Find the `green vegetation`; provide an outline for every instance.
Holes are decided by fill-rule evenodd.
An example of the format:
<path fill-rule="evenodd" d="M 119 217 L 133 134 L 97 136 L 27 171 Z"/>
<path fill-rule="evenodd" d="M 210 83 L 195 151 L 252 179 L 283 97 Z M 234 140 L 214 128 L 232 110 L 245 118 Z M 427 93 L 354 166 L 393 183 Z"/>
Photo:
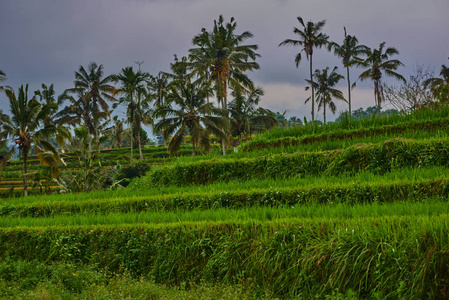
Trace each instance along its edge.
<path fill-rule="evenodd" d="M 248 72 L 259 69 L 257 46 L 244 43 L 253 36 L 248 30 L 238 34 L 234 17 L 227 24 L 221 15 L 210 31 L 204 28 L 193 38 L 188 57 L 175 58 L 170 73 L 159 72 L 157 76 L 127 66 L 119 74 L 103 76 L 103 66 L 92 63 L 76 72 L 74 86 L 56 99 L 53 85 L 45 85 L 28 100 L 27 88 L 20 87 L 17 97 L 10 87 L 2 86 L 11 104 L 10 113 L 0 113 L 1 178 L 0 223 L 0 298 L 160 299 L 449 299 L 449 201 L 449 108 L 447 104 L 447 69 L 444 65 L 439 78 L 422 79 L 418 85 L 427 95 L 403 111 L 382 117 L 380 111 L 384 96 L 382 74 L 404 80 L 396 71 L 402 62 L 388 59 L 399 51 L 382 43 L 377 50 L 359 44 L 355 37 L 346 35 L 342 46 L 332 42 L 322 30 L 326 21 L 315 23 L 297 17 L 302 29 L 294 28 L 299 40 L 287 39 L 279 45 L 301 46 L 294 62 L 299 65 L 303 50 L 310 64 L 312 123 L 293 117 L 287 122 L 285 116 L 257 106 L 265 92 L 248 77 Z M 312 70 L 313 49 L 325 46 L 343 59 L 350 94 L 349 66 L 365 67 L 360 79 L 373 79 L 377 107 L 352 111 L 349 94 L 349 114 L 343 113 L 337 122 L 326 124 L 326 109 L 337 110 L 331 99 L 346 100 L 341 92 L 333 87 L 344 77 L 332 69 Z M 146 146 L 148 136 L 142 124 L 152 125 L 160 146 Z M 111 119 L 111 114 L 120 104 L 126 108 L 127 120 Z M 315 101 L 324 114 L 324 125 L 315 120 Z M 20 160 L 9 161 L 17 148 Z M 0 70 L 0 83 L 6 80 L 6 74 Z"/>

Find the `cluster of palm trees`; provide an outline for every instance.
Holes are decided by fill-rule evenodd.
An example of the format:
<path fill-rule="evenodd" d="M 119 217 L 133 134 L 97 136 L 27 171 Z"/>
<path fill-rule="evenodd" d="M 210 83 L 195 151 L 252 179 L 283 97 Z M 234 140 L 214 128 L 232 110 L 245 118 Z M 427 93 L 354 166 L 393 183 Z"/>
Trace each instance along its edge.
<path fill-rule="evenodd" d="M 344 27 L 345 37 L 342 44 L 329 41 L 329 36 L 321 32 L 326 22 L 325 20 L 315 23 L 311 21 L 305 23 L 301 17 L 296 17 L 303 28 L 294 27 L 293 33 L 300 37 L 297 39 L 287 39 L 280 43 L 279 46 L 289 45 L 301 47 L 301 51 L 296 55 L 295 60 L 296 66 L 298 67 L 302 59 L 301 53 L 304 52 L 309 63 L 310 73 L 310 79 L 306 80 L 310 85 L 312 93 L 311 97 L 312 107 L 312 124 L 315 120 L 315 101 L 318 101 L 318 109 L 323 108 L 324 119 L 326 106 L 327 104 L 335 113 L 335 104 L 332 103 L 332 97 L 346 101 L 349 105 L 349 115 L 351 118 L 351 87 L 352 89 L 349 73 L 349 68 L 353 66 L 362 67 L 366 69 L 359 77 L 362 81 L 370 78 L 374 83 L 374 96 L 379 115 L 382 103 L 384 99 L 382 84 L 382 74 L 390 76 L 402 81 L 406 81 L 403 76 L 395 72 L 402 64 L 398 59 L 390 59 L 390 56 L 399 54 L 395 48 L 391 47 L 385 48 L 385 42 L 381 43 L 378 49 L 372 49 L 363 45 L 359 45 L 358 39 L 354 36 L 348 35 Z M 328 50 L 334 52 L 334 54 L 342 59 L 342 64 L 347 69 L 348 92 L 348 99 L 346 100 L 341 93 L 332 88 L 344 77 L 336 73 L 337 67 L 334 68 L 332 72 L 328 75 L 328 68 L 313 72 L 312 61 L 314 48 L 321 48 L 326 45 Z M 315 100 L 315 89 L 317 92 L 318 98 Z M 365 56 L 363 60 L 360 56 Z"/>
<path fill-rule="evenodd" d="M 90 157 L 94 159 L 99 157 L 101 144 L 108 138 L 114 141 L 117 146 L 121 146 L 126 132 L 123 126 L 125 122 L 129 123 L 131 154 L 133 158 L 133 149 L 137 147 L 142 160 L 142 125 L 153 125 L 154 132 L 161 133 L 171 155 L 178 150 L 186 135 L 190 135 L 193 156 L 198 148 L 203 152 L 211 150 L 211 134 L 221 141 L 224 155 L 231 136 L 242 138 L 255 132 L 276 126 L 278 122 L 271 111 L 257 107 L 263 92 L 261 88 L 254 85 L 247 72 L 260 68 L 255 61 L 260 55 L 256 53 L 258 45 L 244 45 L 245 41 L 253 36 L 250 32 L 236 33 L 237 22 L 232 18 L 226 23 L 221 15 L 215 22 L 212 31 L 204 29 L 192 40 L 194 47 L 190 49 L 188 57 L 175 58 L 170 73 L 160 72 L 157 76 L 129 67 L 123 68 L 119 74 L 104 76 L 103 66 L 92 63 L 85 69 L 82 65 L 75 73 L 74 87 L 66 90 L 56 99 L 54 86 L 42 85 L 42 89 L 35 92 L 33 97 L 28 97 L 28 86 L 20 86 L 17 95 L 11 87 L 2 88 L 10 102 L 10 114 L 0 113 L 0 141 L 5 142 L 12 137 L 16 146 L 12 148 L 11 152 L 18 148 L 23 164 L 23 179 L 25 194 L 27 196 L 27 160 L 33 148 L 42 161 L 57 172 L 56 164 L 63 162 L 57 150 L 58 146 L 70 141 L 77 153 L 91 153 Z M 111 116 L 112 112 L 120 106 L 126 109 L 126 121 Z M 5 73 L 0 70 L 0 82 L 7 80 Z M 69 126 L 75 127 L 73 133 L 69 130 Z M 233 97 L 229 103 L 229 94 Z"/>

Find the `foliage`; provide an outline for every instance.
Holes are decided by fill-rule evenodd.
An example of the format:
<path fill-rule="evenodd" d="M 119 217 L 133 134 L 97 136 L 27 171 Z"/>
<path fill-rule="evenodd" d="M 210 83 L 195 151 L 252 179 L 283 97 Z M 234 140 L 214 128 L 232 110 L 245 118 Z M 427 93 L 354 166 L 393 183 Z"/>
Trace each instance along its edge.
<path fill-rule="evenodd" d="M 360 66 L 368 69 L 361 73 L 359 77 L 362 81 L 368 79 L 372 80 L 374 83 L 374 96 L 378 111 L 379 117 L 381 113 L 381 105 L 384 101 L 384 94 L 382 80 L 383 73 L 388 76 L 395 78 L 405 83 L 406 81 L 403 76 L 395 72 L 403 63 L 396 59 L 389 59 L 391 56 L 399 54 L 398 49 L 391 47 L 389 47 L 384 50 L 385 42 L 382 42 L 377 49 L 368 48 L 365 53 L 366 57 L 364 61 L 360 63 Z"/>
<path fill-rule="evenodd" d="M 347 34 L 345 26 L 344 29 L 345 37 L 342 44 L 340 45 L 335 42 L 330 42 L 328 45 L 328 50 L 333 51 L 335 55 L 342 59 L 342 63 L 347 70 L 347 74 L 346 76 L 348 84 L 348 100 L 349 110 L 348 108 L 349 116 L 350 121 L 351 119 L 352 110 L 351 105 L 351 85 L 349 69 L 352 66 L 356 66 L 361 62 L 361 58 L 358 56 L 365 54 L 369 48 L 364 45 L 359 45 L 358 39 L 354 36 L 348 35 Z"/>
<path fill-rule="evenodd" d="M 136 178 L 137 177 L 139 178 L 147 173 L 150 169 L 150 165 L 146 163 L 142 162 L 138 162 L 140 163 L 135 163 L 131 165 L 125 166 L 127 167 L 122 167 L 120 171 L 119 171 L 116 179 L 121 180 L 120 184 L 126 187 L 132 179 Z"/>
<path fill-rule="evenodd" d="M 312 64 L 313 48 L 320 48 L 328 43 L 328 37 L 325 33 L 320 32 L 326 23 L 325 19 L 316 23 L 309 21 L 306 25 L 301 17 L 297 17 L 298 22 L 303 26 L 303 30 L 294 27 L 293 33 L 299 35 L 299 40 L 287 39 L 280 43 L 279 46 L 288 45 L 294 46 L 298 46 L 302 47 L 301 51 L 296 55 L 295 59 L 296 67 L 298 67 L 302 59 L 301 53 L 304 51 L 307 59 L 310 63 L 310 82 L 314 83 L 313 82 L 312 69 Z M 314 92 L 315 88 L 312 84 L 312 109 L 311 113 L 312 117 L 312 125 L 315 120 L 314 108 L 315 102 Z"/>
<path fill-rule="evenodd" d="M 341 91 L 334 88 L 335 84 L 336 86 L 340 80 L 344 78 L 341 74 L 336 73 L 337 67 L 335 67 L 329 75 L 328 72 L 329 68 L 328 67 L 322 70 L 316 69 L 313 75 L 315 82 L 306 80 L 311 86 L 317 90 L 317 96 L 318 110 L 323 107 L 324 125 L 326 125 L 326 105 L 328 105 L 331 110 L 331 112 L 335 114 L 336 110 L 336 106 L 332 101 L 332 97 L 341 100 L 346 101 Z"/>

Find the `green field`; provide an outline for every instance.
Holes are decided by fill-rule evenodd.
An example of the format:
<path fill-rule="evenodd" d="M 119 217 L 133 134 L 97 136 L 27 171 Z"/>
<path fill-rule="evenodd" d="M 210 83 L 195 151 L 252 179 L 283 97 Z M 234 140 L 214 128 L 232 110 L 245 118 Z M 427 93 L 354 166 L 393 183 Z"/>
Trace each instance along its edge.
<path fill-rule="evenodd" d="M 0 298 L 37 298 L 120 299 L 125 298 L 148 299 L 265 299 L 445 299 L 449 298 L 449 111 L 443 110 L 385 118 L 271 131 L 256 137 L 225 157 L 219 155 L 219 149 L 208 155 L 187 156 L 189 145 L 185 145 L 186 156 L 165 159 L 160 148 L 144 149 L 145 162 L 152 166 L 145 176 L 135 179 L 124 189 L 75 194 L 32 195 L 26 198 L 5 198 L 0 201 Z M 12 164 L 2 172 L 1 186 L 7 188 L 20 183 L 20 169 Z M 101 154 L 109 162 L 124 161 L 128 150 L 112 149 Z M 41 165 L 29 166 L 37 171 Z"/>

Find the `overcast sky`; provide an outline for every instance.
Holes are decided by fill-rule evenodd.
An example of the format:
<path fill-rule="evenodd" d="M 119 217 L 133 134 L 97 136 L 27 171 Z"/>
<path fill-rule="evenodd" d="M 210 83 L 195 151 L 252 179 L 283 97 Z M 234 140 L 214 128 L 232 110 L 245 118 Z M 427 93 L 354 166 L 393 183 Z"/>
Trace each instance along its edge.
<path fill-rule="evenodd" d="M 406 65 L 397 71 L 407 78 L 417 65 L 432 68 L 437 76 L 443 63 L 449 65 L 449 0 L 282 0 L 48 0 L 0 0 L 0 69 L 8 75 L 6 83 L 16 90 L 22 84 L 30 83 L 29 94 L 40 87 L 41 83 L 49 84 L 54 83 L 58 94 L 73 85 L 75 71 L 82 65 L 86 67 L 91 61 L 104 66 L 105 74 L 119 73 L 122 68 L 129 66 L 137 68 L 136 61 L 144 61 L 141 69 L 155 75 L 160 71 L 168 71 L 174 55 L 183 56 L 192 47 L 191 40 L 203 27 L 211 31 L 215 19 L 222 14 L 227 22 L 233 16 L 237 23 L 237 34 L 248 30 L 255 35 L 245 43 L 259 45 L 258 53 L 262 55 L 257 61 L 262 68 L 248 75 L 266 91 L 260 105 L 274 111 L 287 112 L 287 116 L 310 117 L 310 104 L 303 104 L 309 93 L 304 91 L 305 79 L 309 77 L 308 62 L 304 59 L 297 69 L 294 63 L 294 58 L 299 49 L 292 47 L 278 47 L 279 43 L 288 38 L 297 39 L 292 30 L 294 26 L 301 28 L 296 18 L 300 16 L 306 21 L 327 20 L 322 31 L 330 36 L 330 40 L 341 43 L 344 37 L 343 26 L 347 28 L 348 34 L 356 36 L 361 44 L 376 48 L 383 42 L 398 49 L 401 54 L 396 57 Z M 353 93 L 353 109 L 374 105 L 372 83 L 368 82 L 357 87 Z M 314 69 L 338 66 L 340 73 L 346 74 L 339 59 L 322 48 L 314 52 Z M 8 108 L 6 96 L 0 94 L 0 107 L 6 112 Z M 351 78 L 357 78 L 362 70 L 352 69 Z M 342 103 L 337 105 L 340 112 L 346 109 L 346 104 Z M 342 80 L 341 90 L 346 94 L 346 86 Z M 323 119 L 320 111 L 317 119 Z"/>

